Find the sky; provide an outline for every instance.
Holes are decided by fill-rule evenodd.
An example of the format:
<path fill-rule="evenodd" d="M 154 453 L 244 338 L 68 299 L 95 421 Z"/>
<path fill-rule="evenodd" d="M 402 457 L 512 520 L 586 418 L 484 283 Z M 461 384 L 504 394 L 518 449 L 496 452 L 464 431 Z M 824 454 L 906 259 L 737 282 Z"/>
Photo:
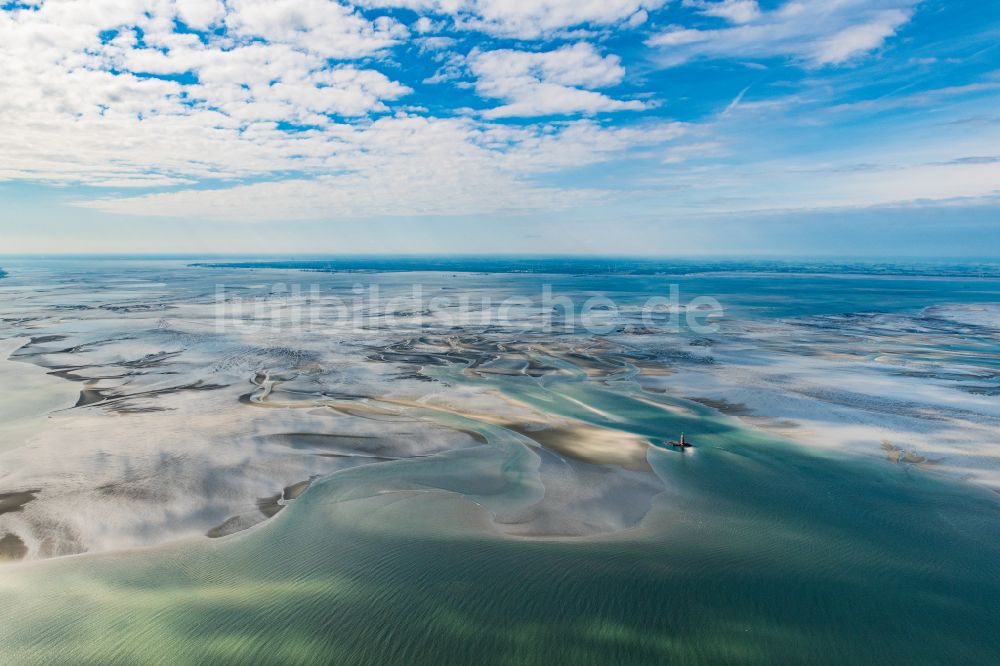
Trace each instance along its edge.
<path fill-rule="evenodd" d="M 690 255 L 1000 256 L 1000 2 L 977 0 L 183 0 L 0 0 L 0 253 L 173 253 L 292 254 L 395 253 Z"/>

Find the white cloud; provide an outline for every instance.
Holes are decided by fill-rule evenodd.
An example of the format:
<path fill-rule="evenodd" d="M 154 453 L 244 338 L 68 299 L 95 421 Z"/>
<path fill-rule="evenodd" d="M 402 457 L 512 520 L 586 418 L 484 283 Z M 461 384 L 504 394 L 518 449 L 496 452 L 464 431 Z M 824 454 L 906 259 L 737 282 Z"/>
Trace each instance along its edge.
<path fill-rule="evenodd" d="M 406 28 L 384 17 L 370 22 L 353 8 L 332 0 L 228 0 L 229 12 L 226 17 L 226 24 L 235 35 L 248 38 L 262 38 L 271 43 L 285 43 L 328 58 L 356 58 L 371 54 L 392 45 L 407 34 Z"/>
<path fill-rule="evenodd" d="M 279 132 L 276 123 L 334 126 L 330 116 L 355 117 L 389 110 L 386 104 L 411 92 L 377 70 L 329 61 L 335 54 L 344 57 L 378 53 L 405 29 L 382 21 L 369 22 L 356 11 L 328 0 L 269 2 L 235 0 L 226 4 L 177 0 L 83 0 L 40 3 L 37 9 L 0 10 L 0 120 L 5 130 L 0 136 L 0 178 L 79 182 L 111 187 L 149 187 L 182 184 L 199 177 L 234 177 L 286 169 L 317 168 L 323 161 L 311 136 Z M 175 18 L 191 27 L 230 26 L 221 37 L 175 32 Z M 334 142 L 336 129 L 323 137 Z"/>
<path fill-rule="evenodd" d="M 908 21 L 910 13 L 900 10 L 888 10 L 879 13 L 869 22 L 848 27 L 827 38 L 817 41 L 812 58 L 821 64 L 845 62 L 857 54 L 866 53 L 880 47 L 888 37 L 892 36 L 899 27 Z"/>
<path fill-rule="evenodd" d="M 585 26 L 610 26 L 625 22 L 635 25 L 645 20 L 648 11 L 662 7 L 668 0 L 363 0 L 363 5 L 375 7 L 405 7 L 423 12 L 451 16 L 458 28 L 479 31 L 500 36 L 524 39 L 534 39 L 568 29 Z"/>
<path fill-rule="evenodd" d="M 847 205 L 880 205 L 903 202 L 945 201 L 960 198 L 976 198 L 1000 195 L 1000 163 L 957 162 L 948 164 L 909 165 L 902 168 L 889 170 L 874 178 L 869 174 L 853 174 L 834 178 L 835 193 L 844 193 Z"/>
<path fill-rule="evenodd" d="M 443 27 L 440 23 L 436 22 L 425 16 L 423 16 L 413 23 L 412 29 L 419 34 L 426 34 L 440 31 Z"/>
<path fill-rule="evenodd" d="M 88 198 L 77 205 L 113 213 L 217 219 L 277 220 L 388 215 L 450 215 L 558 209 L 601 201 L 615 194 L 560 181 L 561 170 L 626 158 L 647 158 L 648 171 L 630 170 L 628 183 L 674 179 L 654 192 L 660 205 L 705 210 L 885 204 L 923 198 L 938 200 L 991 195 L 1000 181 L 996 163 L 907 158 L 862 175 L 840 171 L 813 175 L 759 162 L 753 148 L 743 157 L 739 144 L 759 131 L 777 137 L 796 124 L 917 105 L 926 106 L 993 92 L 996 80 L 826 107 L 775 119 L 785 98 L 768 97 L 763 89 L 746 102 L 742 92 L 711 123 L 697 127 L 639 118 L 626 128 L 579 117 L 654 106 L 657 98 L 617 94 L 626 74 L 619 57 L 580 40 L 580 33 L 604 26 L 631 27 L 647 21 L 663 0 L 554 1 L 488 0 L 374 0 L 367 4 L 406 5 L 425 13 L 406 25 L 332 0 L 48 0 L 32 8 L 0 11 L 0 179 L 82 184 L 134 192 Z M 764 12 L 754 0 L 684 0 L 712 29 L 674 28 L 650 40 L 668 64 L 715 57 L 760 58 L 787 57 L 809 66 L 845 63 L 881 48 L 908 20 L 917 0 L 795 0 Z M 416 52 L 439 71 L 424 83 L 456 81 L 497 106 L 481 113 L 446 107 L 452 97 L 420 98 L 391 75 L 402 70 L 392 56 Z M 449 32 L 455 26 L 523 39 L 558 34 L 565 45 L 520 44 L 515 48 L 465 51 L 474 37 Z M 720 125 L 765 117 L 765 124 L 727 137 Z M 503 123 L 495 119 L 568 116 L 563 122 Z M 175 31 L 177 19 L 204 34 Z M 390 50 L 405 39 L 418 48 Z"/>
<path fill-rule="evenodd" d="M 472 53 L 468 59 L 469 69 L 476 78 L 476 90 L 481 96 L 505 100 L 507 104 L 487 111 L 484 115 L 489 118 L 520 116 L 558 115 L 576 113 L 594 114 L 600 112 L 626 110 L 641 110 L 646 106 L 643 102 L 616 100 L 592 89 L 617 85 L 623 79 L 625 72 L 618 57 L 613 55 L 601 56 L 591 44 L 581 42 L 548 52 L 533 52 L 502 50 Z"/>
<path fill-rule="evenodd" d="M 285 221 L 383 216 L 440 216 L 561 209 L 600 198 L 600 192 L 590 193 L 527 185 L 508 175 L 480 169 L 454 174 L 434 175 L 422 170 L 399 169 L 400 162 L 393 162 L 390 169 L 338 176 L 320 176 L 312 180 L 291 179 L 250 184 L 225 189 L 193 190 L 145 195 L 138 197 L 83 201 L 76 205 L 110 213 L 242 222 Z M 455 188 L 455 177 L 460 178 L 461 188 Z M 418 167 L 414 162 L 407 167 Z"/>
<path fill-rule="evenodd" d="M 951 204 L 973 204 L 988 200 L 1000 200 L 1000 156 L 982 154 L 982 146 L 996 145 L 1000 131 L 994 128 L 974 135 L 961 132 L 941 136 L 921 145 L 912 144 L 909 133 L 857 147 L 850 146 L 834 152 L 764 160 L 759 159 L 724 166 L 717 161 L 701 162 L 688 168 L 662 172 L 651 180 L 650 200 L 662 202 L 662 192 L 671 191 L 671 210 L 679 214 L 737 214 L 776 211 L 806 211 Z M 697 159 L 718 151 L 722 146 L 678 143 L 666 147 L 667 164 L 677 164 L 689 158 Z M 729 151 L 729 160 L 738 156 Z"/>
<path fill-rule="evenodd" d="M 760 12 L 755 3 L 728 0 L 720 3 L 696 2 L 702 13 L 724 17 L 739 25 L 724 28 L 700 30 L 674 26 L 650 38 L 646 44 L 661 48 L 661 58 L 667 65 L 677 65 L 698 58 L 753 58 L 790 57 L 812 67 L 842 64 L 878 49 L 902 26 L 908 22 L 919 0 L 885 0 L 876 3 L 869 0 L 790 0 L 775 10 Z"/>
<path fill-rule="evenodd" d="M 196 2 L 181 0 L 79 0 L 42 3 L 38 9 L 0 10 L 0 124 L 0 179 L 82 184 L 111 188 L 174 189 L 152 195 L 99 197 L 79 203 L 102 211 L 154 215 L 280 219 L 376 214 L 454 214 L 483 211 L 557 208 L 604 195 L 598 192 L 538 184 L 540 175 L 618 157 L 651 144 L 668 142 L 683 130 L 668 122 L 636 129 L 613 129 L 588 121 L 509 127 L 474 119 L 417 117 L 392 104 L 412 91 L 359 57 L 380 55 L 387 46 L 407 35 L 407 28 L 388 19 L 369 19 L 344 4 L 327 0 Z M 620 84 L 625 73 L 617 56 L 600 54 L 587 43 L 543 53 L 496 51 L 464 59 L 453 51 L 442 51 L 440 60 L 476 72 L 480 92 L 507 104 L 489 115 L 589 113 L 642 107 L 644 103 L 612 99 L 594 89 Z M 207 33 L 176 32 L 176 20 Z M 414 28 L 437 29 L 437 19 Z M 553 26 L 553 5 L 543 12 Z M 593 5 L 582 14 L 597 16 Z"/>
<path fill-rule="evenodd" d="M 178 16 L 186 25 L 195 30 L 206 30 L 212 26 L 218 24 L 225 15 L 226 10 L 222 2 L 218 0 L 176 0 Z"/>
<path fill-rule="evenodd" d="M 690 143 L 676 146 L 668 149 L 662 163 L 668 165 L 673 165 L 682 164 L 692 160 L 696 160 L 703 159 L 707 157 L 714 157 L 725 153 L 724 145 L 719 142 L 709 141 L 710 142 Z"/>
<path fill-rule="evenodd" d="M 491 119 L 511 117 L 528 117 L 554 115 L 566 115 L 578 113 L 592 115 L 602 112 L 629 110 L 642 110 L 646 105 L 639 101 L 623 101 L 614 99 L 598 92 L 545 83 L 539 83 L 521 90 L 511 98 L 510 103 L 485 111 L 483 116 Z"/>
<path fill-rule="evenodd" d="M 610 192 L 540 185 L 533 177 L 569 166 L 580 166 L 614 158 L 631 149 L 662 145 L 685 133 L 683 125 L 659 124 L 639 129 L 607 129 L 587 120 L 554 126 L 520 128 L 480 124 L 468 119 L 382 118 L 364 130 L 343 128 L 336 143 L 314 137 L 316 156 L 325 155 L 324 166 L 314 178 L 273 181 L 208 190 L 203 189 L 82 201 L 76 205 L 112 213 L 256 222 L 261 221 L 375 216 L 464 215 L 477 213 L 555 210 L 608 198 Z M 309 149 L 308 139 L 299 145 L 286 148 L 289 152 Z M 273 131 L 261 130 L 260 142 L 273 140 Z"/>
<path fill-rule="evenodd" d="M 516 149 L 506 153 L 507 169 L 521 168 L 527 172 L 557 170 L 564 167 L 584 166 L 620 157 L 625 151 L 639 152 L 630 156 L 655 156 L 661 151 L 663 146 L 683 137 L 691 131 L 690 126 L 677 122 L 665 122 L 647 123 L 633 127 L 607 128 L 593 121 L 577 121 L 552 128 L 526 133 L 522 130 L 517 130 Z M 508 135 L 495 127 L 490 137 L 509 141 Z"/>
<path fill-rule="evenodd" d="M 750 22 L 760 17 L 761 13 L 757 0 L 685 0 L 685 4 L 698 8 L 701 14 L 722 18 L 732 23 L 740 24 Z"/>
<path fill-rule="evenodd" d="M 358 69 L 347 65 L 332 66 L 320 55 L 302 52 L 284 44 L 255 43 L 226 50 L 206 47 L 198 41 L 192 45 L 178 46 L 165 53 L 155 49 L 124 48 L 119 52 L 111 51 L 108 55 L 117 68 L 135 72 L 163 75 L 194 73 L 199 81 L 182 87 L 187 100 L 215 109 L 244 122 L 269 120 L 322 125 L 328 121 L 324 115 L 361 116 L 373 111 L 386 111 L 383 100 L 395 100 L 410 92 L 409 88 L 392 81 L 379 71 Z"/>

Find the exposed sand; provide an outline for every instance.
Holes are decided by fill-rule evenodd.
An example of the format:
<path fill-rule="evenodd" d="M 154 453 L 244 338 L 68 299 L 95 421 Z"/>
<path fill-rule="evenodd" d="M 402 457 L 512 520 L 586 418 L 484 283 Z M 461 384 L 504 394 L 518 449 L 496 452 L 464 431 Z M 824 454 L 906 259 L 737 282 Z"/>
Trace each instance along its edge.
<path fill-rule="evenodd" d="M 1000 492 L 1000 403 L 996 399 L 996 333 L 986 327 L 959 334 L 942 318 L 969 319 L 969 325 L 985 326 L 995 322 L 996 307 L 929 308 L 930 320 L 919 315 L 844 316 L 802 321 L 748 323 L 738 335 L 718 336 L 710 349 L 714 364 L 684 364 L 671 377 L 639 376 L 643 388 L 684 397 L 736 417 L 754 427 L 811 447 L 887 459 L 894 463 L 926 467 L 930 471 L 977 483 Z"/>
<path fill-rule="evenodd" d="M 644 437 L 554 414 L 518 401 L 495 389 L 498 382 L 538 382 L 560 393 L 560 382 L 590 381 L 675 414 L 693 415 L 684 408 L 657 402 L 652 392 L 688 397 L 802 443 L 888 458 L 901 464 L 931 465 L 978 481 L 995 477 L 1000 469 L 996 400 L 989 381 L 916 376 L 925 366 L 886 347 L 904 343 L 917 350 L 924 341 L 909 320 L 882 334 L 879 321 L 771 322 L 696 340 L 644 330 L 643 334 L 600 337 L 533 335 L 516 328 L 461 334 L 392 329 L 364 332 L 254 327 L 217 333 L 206 286 L 179 284 L 167 310 L 143 296 L 120 296 L 72 284 L 56 300 L 94 306 L 80 311 L 52 310 L 43 294 L 37 307 L 12 303 L 10 312 L 38 314 L 24 330 L 37 331 L 31 363 L 6 359 L 28 338 L 0 341 L 0 411 L 4 419 L 0 463 L 0 537 L 8 554 L 31 558 L 159 545 L 188 537 L 224 536 L 259 523 L 301 494 L 312 477 L 410 458 L 443 459 L 460 448 L 475 465 L 489 437 L 542 462 L 519 470 L 521 482 L 544 495 L 492 516 L 498 530 L 518 536 L 598 534 L 635 526 L 662 487 L 645 460 L 651 446 Z M 570 387 L 558 399 L 575 403 L 572 414 L 610 426 L 620 422 L 612 408 L 585 404 Z M 466 485 L 449 486 L 449 493 L 484 493 L 505 480 L 495 467 L 468 474 Z M 951 350 L 953 374 L 982 353 Z M 949 331 L 926 346 L 938 353 L 954 339 Z M 954 315 L 979 321 L 986 315 L 975 310 Z M 399 324 L 419 326 L 418 316 Z M 283 311 L 264 308 L 262 318 Z M 842 326 L 863 329 L 842 335 Z"/>
<path fill-rule="evenodd" d="M 633 470 L 649 470 L 646 456 L 650 443 L 646 438 L 629 433 L 602 428 L 578 421 L 562 419 L 569 422 L 563 425 L 509 423 L 502 425 L 537 442 L 545 447 L 562 455 L 593 464 L 614 465 Z"/>
<path fill-rule="evenodd" d="M 623 431 L 605 428 L 567 417 L 542 414 L 529 406 L 497 391 L 483 392 L 493 399 L 494 412 L 474 411 L 474 404 L 457 409 L 450 399 L 446 405 L 434 400 L 417 402 L 398 399 L 384 399 L 388 403 L 421 409 L 430 408 L 503 427 L 524 436 L 561 455 L 592 464 L 613 465 L 635 470 L 649 470 L 646 455 L 651 443 L 647 438 Z"/>

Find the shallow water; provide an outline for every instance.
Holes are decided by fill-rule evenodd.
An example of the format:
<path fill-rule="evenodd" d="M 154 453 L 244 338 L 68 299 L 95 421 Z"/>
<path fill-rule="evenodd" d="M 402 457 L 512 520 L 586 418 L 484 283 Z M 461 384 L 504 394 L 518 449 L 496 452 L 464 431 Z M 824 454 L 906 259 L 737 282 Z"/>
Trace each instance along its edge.
<path fill-rule="evenodd" d="M 0 654 L 11 663 L 462 663 L 747 663 L 996 663 L 1000 657 L 1000 506 L 997 493 L 945 471 L 800 445 L 676 394 L 653 392 L 643 382 L 650 367 L 685 373 L 712 367 L 654 336 L 595 339 L 569 336 L 565 349 L 589 349 L 582 361 L 549 338 L 509 329 L 455 340 L 434 329 L 403 345 L 395 331 L 368 334 L 353 343 L 284 330 L 281 344 L 243 350 L 246 340 L 209 333 L 190 303 L 212 298 L 211 281 L 266 281 L 237 271 L 202 274 L 173 265 L 133 270 L 165 285 L 169 310 L 52 312 L 51 307 L 77 298 L 61 269 L 32 279 L 59 287 L 38 298 L 35 285 L 4 305 L 10 333 L 24 334 L 25 324 L 9 319 L 19 311 L 33 331 L 67 335 L 67 340 L 37 344 L 32 360 L 105 377 L 113 366 L 136 374 L 94 385 L 118 391 L 108 404 L 171 408 L 163 412 L 116 411 L 99 403 L 63 412 L 64 425 L 106 435 L 99 458 L 81 451 L 70 467 L 94 460 L 145 471 L 150 456 L 132 457 L 115 436 L 143 431 L 173 467 L 151 467 L 160 503 L 180 502 L 168 493 L 206 441 L 185 449 L 149 426 L 202 417 L 199 408 L 221 414 L 210 456 L 255 459 L 285 482 L 310 474 L 303 452 L 276 452 L 277 433 L 351 431 L 357 439 L 337 439 L 338 453 L 370 454 L 372 433 L 394 430 L 394 442 L 380 444 L 379 462 L 328 469 L 278 515 L 232 536 L 211 540 L 183 532 L 144 550 L 90 547 L 91 553 L 0 566 Z M 869 342 L 894 358 L 914 353 L 913 326 L 928 305 L 992 302 L 996 283 L 941 281 L 892 297 L 894 285 L 859 279 L 822 301 L 775 307 L 752 305 L 760 292 L 781 293 L 770 278 L 756 289 L 728 282 L 738 316 L 716 338 L 766 365 L 778 359 L 747 311 L 761 318 L 876 311 L 893 298 L 906 322 L 876 336 L 872 322 L 862 324 Z M 655 445 L 645 449 L 646 471 L 591 464 L 538 445 L 531 429 L 507 425 L 530 411 L 561 427 L 573 424 L 665 442 L 685 431 L 697 446 L 686 453 Z M 968 378 L 899 377 L 893 365 L 868 361 L 852 373 L 903 390 L 915 383 L 927 391 L 895 406 L 928 413 L 921 422 L 940 426 Z M 850 317 L 816 327 L 814 319 L 779 323 L 782 340 L 821 349 L 859 335 L 862 323 Z M 544 525 L 578 525 L 580 513 L 599 517 L 590 536 L 514 534 L 515 517 L 547 502 Z M 971 343 L 973 371 L 989 367 L 996 341 L 989 327 L 955 333 L 968 339 L 950 349 L 934 342 L 929 363 L 951 366 L 950 353 Z M 585 294 L 607 279 L 605 292 L 646 293 L 630 279 L 586 276 L 555 288 Z M 258 490 L 258 480 L 237 462 L 220 470 L 233 485 L 233 507 Z M 515 291 L 536 278 L 470 276 L 468 288 Z M 149 392 L 198 380 L 234 386 L 197 394 Z M 0 458 L 0 484 L 44 480 L 53 466 L 19 477 Z M 54 443 L 73 446 L 57 432 L 42 437 L 22 461 L 37 459 Z M 566 495 L 565 478 L 598 479 L 591 494 Z M 150 296 L 101 299 L 85 289 L 96 305 L 149 304 Z M 117 499 L 104 517 L 135 511 L 138 500 Z M 975 421 L 989 430 L 991 401 L 985 398 Z M 218 517 L 192 513 L 185 521 L 206 526 Z M 655 490 L 621 495 L 621 483 Z M 349 277 L 318 277 L 349 290 Z M 942 333 L 920 330 L 920 345 Z M 534 374 L 508 371 L 519 361 Z M 181 353 L 149 361 L 153 351 Z M 310 466 L 336 460 L 311 456 Z"/>
<path fill-rule="evenodd" d="M 113 554 L 49 562 L 19 569 L 3 579 L 5 650 L 15 663 L 104 662 L 120 658 L 156 664 L 168 652 L 173 660 L 243 662 L 249 660 L 450 663 L 652 662 L 678 658 L 694 662 L 747 661 L 991 663 L 1000 653 L 996 629 L 1000 620 L 1000 508 L 993 497 L 894 468 L 806 454 L 784 444 L 763 441 L 721 428 L 720 435 L 703 434 L 692 454 L 650 450 L 649 461 L 667 489 L 640 527 L 614 536 L 581 540 L 510 540 L 491 535 L 486 514 L 532 494 L 531 461 L 510 442 L 420 460 L 361 467 L 326 478 L 274 520 L 220 544 L 196 542 L 147 553 Z M 652 415 L 635 406 L 631 427 L 647 431 Z"/>

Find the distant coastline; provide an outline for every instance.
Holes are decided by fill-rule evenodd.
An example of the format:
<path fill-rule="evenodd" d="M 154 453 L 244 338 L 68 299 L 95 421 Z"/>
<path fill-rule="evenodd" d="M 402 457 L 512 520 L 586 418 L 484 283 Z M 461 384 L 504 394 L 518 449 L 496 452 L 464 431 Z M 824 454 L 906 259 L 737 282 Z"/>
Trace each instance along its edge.
<path fill-rule="evenodd" d="M 589 275 L 641 275 L 754 274 L 814 275 L 819 274 L 919 277 L 1000 278 L 1000 261 L 924 260 L 830 260 L 635 258 L 563 257 L 519 257 L 343 256 L 318 259 L 307 259 L 197 262 L 189 265 L 202 268 L 296 270 L 332 273 L 375 272 L 430 272 Z"/>

